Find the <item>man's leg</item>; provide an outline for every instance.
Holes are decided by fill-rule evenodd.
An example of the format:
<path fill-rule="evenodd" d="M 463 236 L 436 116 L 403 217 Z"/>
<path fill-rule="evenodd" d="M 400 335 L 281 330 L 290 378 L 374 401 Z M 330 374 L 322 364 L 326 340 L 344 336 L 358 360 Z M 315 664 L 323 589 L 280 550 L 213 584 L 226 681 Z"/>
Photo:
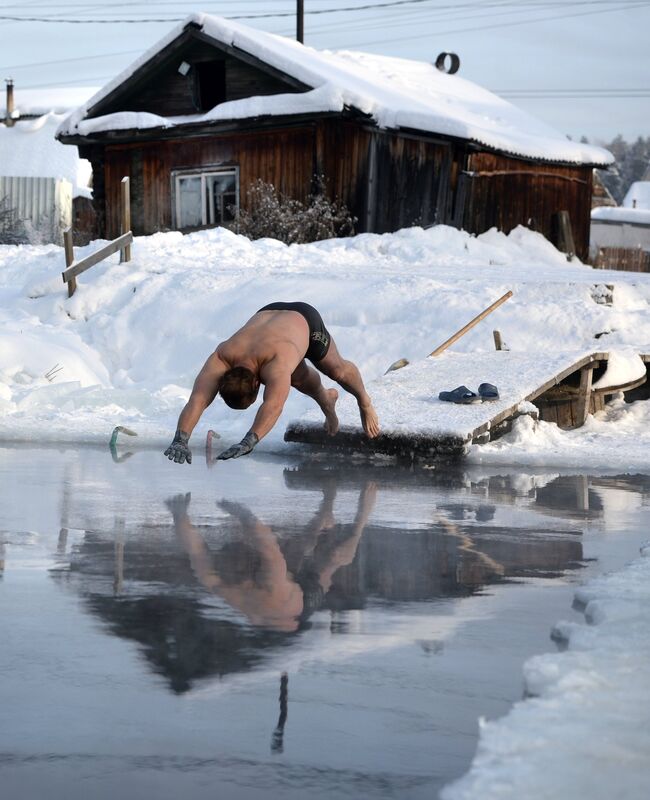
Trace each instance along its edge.
<path fill-rule="evenodd" d="M 363 430 L 369 438 L 374 438 L 379 434 L 380 428 L 377 414 L 367 393 L 358 369 L 354 363 L 342 358 L 333 340 L 332 339 L 326 356 L 316 364 L 317 369 L 340 385 L 344 389 L 356 398 L 359 408 Z"/>
<path fill-rule="evenodd" d="M 304 358 L 291 375 L 291 385 L 300 392 L 314 399 L 321 409 L 325 417 L 325 429 L 329 435 L 334 435 L 338 430 L 339 424 L 335 409 L 335 405 L 338 398 L 338 392 L 334 389 L 325 389 L 317 372 L 308 366 Z"/>

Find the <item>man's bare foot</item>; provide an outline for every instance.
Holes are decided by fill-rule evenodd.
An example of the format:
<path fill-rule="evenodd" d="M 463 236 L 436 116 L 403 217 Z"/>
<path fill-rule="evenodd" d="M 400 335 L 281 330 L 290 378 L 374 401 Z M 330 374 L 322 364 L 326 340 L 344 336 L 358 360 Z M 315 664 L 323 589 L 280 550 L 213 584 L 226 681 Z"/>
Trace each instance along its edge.
<path fill-rule="evenodd" d="M 325 421 L 324 426 L 328 435 L 333 436 L 338 432 L 339 426 L 339 421 L 335 410 L 335 406 L 338 399 L 338 391 L 332 388 L 324 391 L 324 399 L 321 405 L 321 408 L 325 416 Z"/>
<path fill-rule="evenodd" d="M 380 431 L 378 416 L 371 402 L 366 405 L 359 405 L 361 420 L 364 431 L 369 438 L 376 438 Z"/>

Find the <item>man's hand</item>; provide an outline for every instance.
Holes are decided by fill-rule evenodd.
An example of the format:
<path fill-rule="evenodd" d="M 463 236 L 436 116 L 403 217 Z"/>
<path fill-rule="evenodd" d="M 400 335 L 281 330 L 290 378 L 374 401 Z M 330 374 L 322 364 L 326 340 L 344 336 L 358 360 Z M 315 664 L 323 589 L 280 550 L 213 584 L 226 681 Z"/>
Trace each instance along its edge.
<path fill-rule="evenodd" d="M 259 441 L 259 437 L 251 430 L 246 435 L 238 444 L 232 446 L 218 455 L 216 460 L 226 460 L 232 458 L 238 458 L 251 452 Z"/>
<path fill-rule="evenodd" d="M 179 429 L 176 433 L 172 442 L 164 452 L 168 459 L 177 463 L 183 464 L 186 460 L 189 465 L 192 461 L 192 453 L 188 446 L 189 434 Z"/>

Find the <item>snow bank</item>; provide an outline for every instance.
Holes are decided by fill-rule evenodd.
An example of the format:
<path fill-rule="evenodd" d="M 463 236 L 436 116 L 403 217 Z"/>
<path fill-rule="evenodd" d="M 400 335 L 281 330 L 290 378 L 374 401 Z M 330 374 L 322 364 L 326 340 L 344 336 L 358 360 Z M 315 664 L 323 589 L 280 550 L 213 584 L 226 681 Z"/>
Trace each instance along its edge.
<path fill-rule="evenodd" d="M 618 572 L 596 578 L 576 593 L 576 600 L 585 606 L 585 615 L 590 625 L 562 622 L 557 625 L 553 634 L 566 643 L 567 651 L 533 657 L 524 666 L 526 689 L 534 696 L 516 705 L 505 718 L 492 722 L 482 721 L 477 754 L 467 775 L 442 790 L 441 800 L 505 800 L 509 798 L 560 798 L 566 800 L 577 798 L 636 800 L 647 796 L 650 779 L 650 566 L 650 546 L 646 546 L 639 559 Z"/>
<path fill-rule="evenodd" d="M 611 154 L 601 148 L 570 141 L 554 129 L 494 94 L 460 77 L 443 73 L 430 63 L 348 51 L 319 51 L 290 39 L 266 33 L 223 18 L 197 13 L 191 15 L 75 112 L 60 127 L 59 134 L 63 135 L 129 128 L 152 128 L 229 119 L 323 111 L 341 111 L 348 106 L 371 116 L 381 128 L 411 128 L 471 140 L 512 154 L 553 161 L 605 165 L 614 162 Z M 155 115 L 129 112 L 86 120 L 87 113 L 178 37 L 188 25 L 198 25 L 206 36 L 251 55 L 312 88 L 313 92 L 247 98 L 218 106 L 207 114 L 164 119 Z"/>
<path fill-rule="evenodd" d="M 579 263 L 570 263 L 541 236 L 521 228 L 508 235 L 492 231 L 477 237 L 443 226 L 289 246 L 270 239 L 253 242 L 222 228 L 183 236 L 178 231 L 135 239 L 132 262 L 120 265 L 117 253 L 79 277 L 77 293 L 69 300 L 60 274 L 64 267 L 63 249 L 53 246 L 0 247 L 0 440 L 106 442 L 114 425 L 125 425 L 138 431 L 137 446 L 167 442 L 195 377 L 208 355 L 260 307 L 274 300 L 304 300 L 318 307 L 342 353 L 358 364 L 367 383 L 381 386 L 388 366 L 401 357 L 416 363 L 509 288 L 515 296 L 453 346 L 456 354 L 494 353 L 492 328 L 499 328 L 513 356 L 557 353 L 571 347 L 579 354 L 621 348 L 650 353 L 650 275 L 594 270 Z M 561 453 L 584 464 L 625 454 L 627 445 L 647 449 L 648 403 L 637 403 L 589 420 L 587 428 L 574 432 L 570 448 L 555 442 L 563 434 L 555 426 L 517 427 L 506 444 L 472 451 L 471 457 L 501 462 L 512 458 L 562 464 Z M 210 427 L 219 431 L 226 442 L 241 437 L 250 426 L 254 411 L 235 412 L 218 400 L 206 412 L 191 441 L 198 447 Z M 312 408 L 312 401 L 293 391 L 278 424 L 260 448 L 280 448 L 286 424 Z M 448 388 L 441 373 L 434 374 L 428 396 Z M 601 303 L 604 283 L 615 285 L 612 306 Z M 74 253 L 81 258 L 102 244 L 96 241 Z M 63 367 L 50 382 L 45 376 L 57 364 Z M 399 371 L 385 381 L 399 380 Z"/>

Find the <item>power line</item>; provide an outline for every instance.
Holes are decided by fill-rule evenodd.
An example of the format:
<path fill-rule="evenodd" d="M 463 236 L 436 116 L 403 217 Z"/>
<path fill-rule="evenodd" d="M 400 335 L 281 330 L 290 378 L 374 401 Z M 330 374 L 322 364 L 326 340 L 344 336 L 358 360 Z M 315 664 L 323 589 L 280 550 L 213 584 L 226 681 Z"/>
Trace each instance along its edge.
<path fill-rule="evenodd" d="M 141 19 L 54 19 L 50 17 L 32 17 L 0 15 L 0 19 L 18 21 L 67 23 L 76 24 L 101 24 L 166 22 L 183 21 L 186 17 L 151 18 Z M 306 10 L 305 14 L 316 15 L 352 11 L 375 9 L 390 7 L 429 3 L 434 0 L 390 0 L 390 2 L 380 3 L 370 3 L 359 6 L 348 6 L 335 8 Z M 274 12 L 258 14 L 236 15 L 230 15 L 228 19 L 257 19 L 291 17 L 295 17 L 295 11 L 289 12 Z"/>
<path fill-rule="evenodd" d="M 627 5 L 618 5 L 612 8 L 578 12 L 567 14 L 543 17 L 527 20 L 520 20 L 509 22 L 501 22 L 494 25 L 482 25 L 477 27 L 446 30 L 436 30 L 436 36 L 482 31 L 490 29 L 510 27 L 514 26 L 547 22 L 576 17 L 638 9 L 647 7 L 650 3 L 645 0 L 641 2 L 637 2 Z M 347 46 L 367 46 L 380 44 L 393 43 L 397 41 L 408 41 L 431 37 L 431 32 L 424 34 L 418 34 L 411 36 L 377 40 Z"/>
<path fill-rule="evenodd" d="M 56 65 L 75 62 L 95 60 L 105 58 L 111 58 L 121 56 L 139 54 L 143 52 L 141 48 L 136 50 L 125 51 L 110 53 L 98 54 L 94 55 L 55 60 L 38 62 L 32 62 L 25 64 L 0 66 L 0 71 L 30 68 L 35 67 Z"/>
<path fill-rule="evenodd" d="M 182 21 L 187 17 L 144 18 L 74 19 L 55 17 L 32 17 L 13 15 L 0 15 L 0 20 L 24 22 L 34 22 L 60 24 L 123 24 L 166 23 Z M 362 5 L 306 10 L 304 14 L 312 16 L 344 12 L 352 12 L 421 4 L 433 2 L 433 0 L 391 0 L 383 3 L 367 3 Z M 526 11 L 545 8 L 590 5 L 613 5 L 614 9 L 605 9 L 605 11 L 617 9 L 614 0 L 578 0 L 568 3 L 561 0 L 539 0 L 526 4 Z M 227 19 L 261 19 L 295 17 L 295 11 L 288 12 L 275 12 L 228 15 Z M 487 8 L 508 5 L 508 3 L 467 3 L 435 7 L 432 11 L 455 10 L 462 8 Z M 519 10 L 523 10 L 520 3 L 510 2 L 514 6 L 519 6 Z M 94 5 L 89 8 L 103 7 L 100 5 Z"/>

